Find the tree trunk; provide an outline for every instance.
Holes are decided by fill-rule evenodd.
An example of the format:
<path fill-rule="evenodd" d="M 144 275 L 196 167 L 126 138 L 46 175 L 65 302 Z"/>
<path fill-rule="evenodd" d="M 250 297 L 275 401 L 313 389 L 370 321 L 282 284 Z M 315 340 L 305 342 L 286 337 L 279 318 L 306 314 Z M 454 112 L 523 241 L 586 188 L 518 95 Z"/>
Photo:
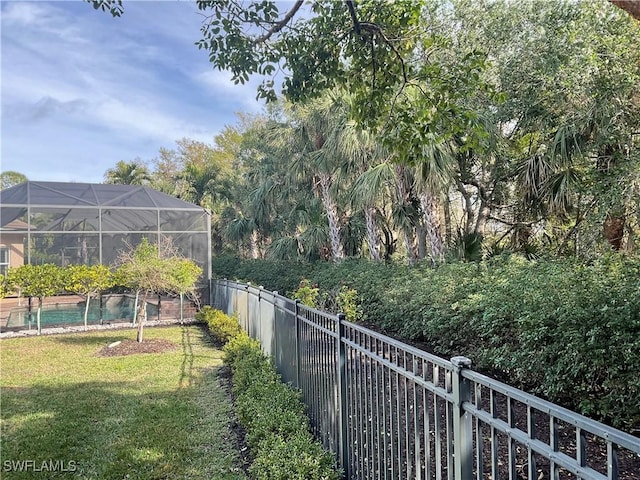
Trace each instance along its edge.
<path fill-rule="evenodd" d="M 616 251 L 621 251 L 625 229 L 625 210 L 624 205 L 620 198 L 616 200 L 603 223 L 603 234 L 610 246 Z M 611 170 L 616 166 L 620 148 L 614 145 L 608 144 L 602 147 L 599 153 L 596 166 L 598 171 L 604 175 L 610 174 Z"/>
<path fill-rule="evenodd" d="M 480 208 L 477 219 L 474 233 L 480 238 L 484 238 L 485 232 L 486 224 L 490 215 L 490 209 L 486 201 L 483 198 L 481 201 Z"/>
<path fill-rule="evenodd" d="M 138 316 L 137 342 L 142 343 L 143 341 L 143 325 L 146 320 L 147 295 L 144 293 L 141 299 L 138 314 Z"/>
<path fill-rule="evenodd" d="M 431 260 L 434 265 L 440 263 L 444 260 L 444 245 L 441 232 L 441 228 L 438 209 L 438 201 L 437 197 L 427 192 L 420 193 L 420 201 L 423 214 L 423 221 L 430 244 L 430 252 Z"/>
<path fill-rule="evenodd" d="M 416 258 L 419 260 L 424 259 L 427 255 L 427 237 L 428 235 L 426 226 L 423 222 L 416 226 L 416 248 L 417 246 L 416 254 Z"/>
<path fill-rule="evenodd" d="M 603 233 L 608 242 L 615 251 L 621 251 L 625 227 L 625 221 L 624 216 L 614 216 L 608 215 L 603 224 Z"/>
<path fill-rule="evenodd" d="M 445 201 L 443 205 L 445 225 L 445 239 L 444 241 L 446 245 L 452 245 L 452 230 L 451 207 L 451 201 L 448 194 L 447 195 Z"/>
<path fill-rule="evenodd" d="M 364 210 L 366 223 L 367 235 L 367 240 L 369 248 L 370 259 L 376 261 L 380 261 L 380 237 L 378 231 L 376 227 L 375 218 L 375 207 L 366 207 Z"/>
<path fill-rule="evenodd" d="M 402 165 L 395 165 L 394 169 L 396 185 L 397 201 L 399 205 L 404 205 L 410 202 L 409 193 L 409 188 L 406 181 L 406 168 Z M 406 225 L 402 227 L 403 239 L 407 257 L 407 261 L 409 265 L 414 265 L 416 262 L 416 253 L 414 249 L 414 243 L 415 235 L 411 228 Z"/>
<path fill-rule="evenodd" d="M 43 304 L 42 298 L 38 298 L 38 306 L 36 315 L 37 321 L 37 335 L 41 335 L 41 318 L 42 302 Z"/>
<path fill-rule="evenodd" d="M 258 234 L 256 230 L 251 231 L 250 239 L 250 243 L 251 257 L 254 259 L 258 259 L 259 257 L 258 240 Z"/>
<path fill-rule="evenodd" d="M 384 253 L 384 259 L 388 261 L 396 250 L 396 240 L 393 236 L 393 232 L 385 225 L 383 225 L 384 241 L 385 252 Z"/>
<path fill-rule="evenodd" d="M 463 198 L 464 205 L 463 209 L 465 214 L 465 234 L 469 235 L 475 233 L 474 226 L 474 221 L 475 217 L 472 204 L 471 197 L 471 193 L 469 193 L 461 182 L 458 182 L 458 190 Z"/>
<path fill-rule="evenodd" d="M 340 228 L 338 218 L 337 207 L 330 193 L 331 180 L 331 176 L 327 174 L 319 174 L 319 180 L 321 191 L 322 202 L 325 209 L 328 221 L 331 246 L 331 250 L 332 260 L 335 262 L 344 258 L 344 251 L 340 236 Z"/>
<path fill-rule="evenodd" d="M 403 228 L 403 239 L 407 257 L 407 263 L 410 265 L 416 265 L 416 253 L 414 249 L 413 241 L 415 236 L 412 231 L 408 228 Z"/>
<path fill-rule="evenodd" d="M 84 330 L 87 331 L 88 329 L 88 313 L 90 301 L 90 295 L 87 295 L 86 299 L 84 315 Z"/>

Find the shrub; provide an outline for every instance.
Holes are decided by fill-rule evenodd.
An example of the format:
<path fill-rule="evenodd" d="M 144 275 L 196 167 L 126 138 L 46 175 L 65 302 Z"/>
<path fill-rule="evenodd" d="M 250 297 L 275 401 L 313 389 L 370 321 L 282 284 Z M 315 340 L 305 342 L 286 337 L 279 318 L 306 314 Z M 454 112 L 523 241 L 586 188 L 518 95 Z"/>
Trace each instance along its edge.
<path fill-rule="evenodd" d="M 309 426 L 300 397 L 297 393 L 277 379 L 269 381 L 256 381 L 240 394 L 241 399 L 237 404 L 237 412 L 239 420 L 247 429 L 247 442 L 251 449 L 255 449 L 259 447 L 260 442 L 269 437 L 274 435 L 287 438 L 299 432 L 308 432 Z"/>
<path fill-rule="evenodd" d="M 297 289 L 292 292 L 290 298 L 294 300 L 299 300 L 303 304 L 310 307 L 314 308 L 318 308 L 318 300 L 319 290 L 316 285 L 311 285 L 308 279 L 302 279 Z"/>
<path fill-rule="evenodd" d="M 346 285 L 355 291 L 363 319 L 380 331 L 424 343 L 430 352 L 448 358 L 457 354 L 472 358 L 475 368 L 517 387 L 618 427 L 634 430 L 640 427 L 640 375 L 640 259 L 611 254 L 586 265 L 575 259 L 560 258 L 529 260 L 513 255 L 506 255 L 475 263 L 448 263 L 435 268 L 425 265 L 412 267 L 349 259 L 334 265 L 327 263 L 308 264 L 306 272 L 296 263 L 286 275 L 286 282 L 296 282 L 284 291 L 293 291 L 302 279 L 318 286 L 321 296 L 330 296 Z M 242 274 L 242 280 L 255 282 L 251 269 L 256 266 L 261 276 L 260 284 L 272 288 L 267 272 L 276 270 L 269 261 L 253 262 L 235 266 Z M 323 309 L 330 301 L 321 299 Z M 284 279 L 273 279 L 281 285 Z"/>
<path fill-rule="evenodd" d="M 358 299 L 358 294 L 356 290 L 348 287 L 346 285 L 342 285 L 336 296 L 336 302 L 339 313 L 344 313 L 347 320 L 351 322 L 354 322 L 362 318 L 362 309 Z"/>
<path fill-rule="evenodd" d="M 333 458 L 322 447 L 319 443 L 312 441 L 309 433 L 299 432 L 287 438 L 275 435 L 266 439 L 261 443 L 259 451 L 250 470 L 252 477 L 258 480 L 336 480 L 340 477 L 333 467 Z"/>
<path fill-rule="evenodd" d="M 228 316 L 223 312 L 206 305 L 201 311 L 196 314 L 196 319 L 205 323 L 206 323 L 212 335 L 222 343 L 226 343 L 232 338 L 240 334 L 242 330 L 238 322 L 237 316 Z"/>
<path fill-rule="evenodd" d="M 224 348 L 224 360 L 233 370 L 233 389 L 236 396 L 236 409 L 240 423 L 245 427 L 247 434 L 247 442 L 255 458 L 250 470 L 252 478 L 268 480 L 336 480 L 340 477 L 335 469 L 333 457 L 311 436 L 305 411 L 300 394 L 282 382 L 269 358 L 263 354 L 258 342 L 249 338 L 244 332 L 230 339 Z"/>

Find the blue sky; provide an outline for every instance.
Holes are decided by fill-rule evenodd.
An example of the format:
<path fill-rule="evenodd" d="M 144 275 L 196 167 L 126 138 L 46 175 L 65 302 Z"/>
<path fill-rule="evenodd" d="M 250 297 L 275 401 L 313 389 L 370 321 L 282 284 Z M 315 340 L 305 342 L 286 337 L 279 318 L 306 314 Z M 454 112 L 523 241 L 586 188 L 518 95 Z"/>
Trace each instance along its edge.
<path fill-rule="evenodd" d="M 151 159 L 157 156 L 160 147 L 174 149 L 176 140 L 186 137 L 212 144 L 214 136 L 226 125 L 237 124 L 236 112 L 260 112 L 263 105 L 255 100 L 257 79 L 246 85 L 234 85 L 229 74 L 212 68 L 206 53 L 195 46 L 203 19 L 193 1 L 125 1 L 125 14 L 119 19 L 93 9 L 91 5 L 80 0 L 54 1 L 1 1 L 1 170 L 23 172 L 30 180 L 49 181 L 102 182 L 105 172 L 120 160 Z"/>

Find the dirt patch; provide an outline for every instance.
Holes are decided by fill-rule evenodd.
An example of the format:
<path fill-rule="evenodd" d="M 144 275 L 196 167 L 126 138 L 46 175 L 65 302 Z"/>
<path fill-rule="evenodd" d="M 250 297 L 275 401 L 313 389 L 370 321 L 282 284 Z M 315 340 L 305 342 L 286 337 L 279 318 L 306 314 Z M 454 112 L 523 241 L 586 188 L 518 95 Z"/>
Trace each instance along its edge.
<path fill-rule="evenodd" d="M 240 467 L 248 478 L 249 476 L 249 468 L 254 461 L 246 443 L 246 432 L 244 428 L 238 421 L 234 413 L 228 424 L 231 432 L 231 439 L 235 448 L 239 453 Z M 225 364 L 218 369 L 218 380 L 220 385 L 232 402 L 235 409 L 235 397 L 232 390 L 232 372 L 230 367 Z"/>
<path fill-rule="evenodd" d="M 102 349 L 98 351 L 97 356 L 102 357 L 110 357 L 144 353 L 161 353 L 174 350 L 178 347 L 177 344 L 167 340 L 161 339 L 151 339 L 145 340 L 141 343 L 134 340 L 127 339 L 119 342 L 115 342 L 102 348 Z"/>

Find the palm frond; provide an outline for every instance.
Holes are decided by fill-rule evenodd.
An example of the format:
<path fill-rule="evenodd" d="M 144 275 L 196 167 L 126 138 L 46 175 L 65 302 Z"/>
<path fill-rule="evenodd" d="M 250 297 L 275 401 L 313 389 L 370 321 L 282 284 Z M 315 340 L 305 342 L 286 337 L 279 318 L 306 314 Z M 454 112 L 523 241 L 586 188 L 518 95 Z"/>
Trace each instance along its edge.
<path fill-rule="evenodd" d="M 370 168 L 356 179 L 352 186 L 349 196 L 349 201 L 354 207 L 359 208 L 374 204 L 384 190 L 392 185 L 394 180 L 394 168 L 390 163 L 385 162 Z"/>
<path fill-rule="evenodd" d="M 283 236 L 274 240 L 269 246 L 266 253 L 266 256 L 271 259 L 284 260 L 296 260 L 300 258 L 301 251 L 299 243 L 297 238 L 293 236 Z"/>

